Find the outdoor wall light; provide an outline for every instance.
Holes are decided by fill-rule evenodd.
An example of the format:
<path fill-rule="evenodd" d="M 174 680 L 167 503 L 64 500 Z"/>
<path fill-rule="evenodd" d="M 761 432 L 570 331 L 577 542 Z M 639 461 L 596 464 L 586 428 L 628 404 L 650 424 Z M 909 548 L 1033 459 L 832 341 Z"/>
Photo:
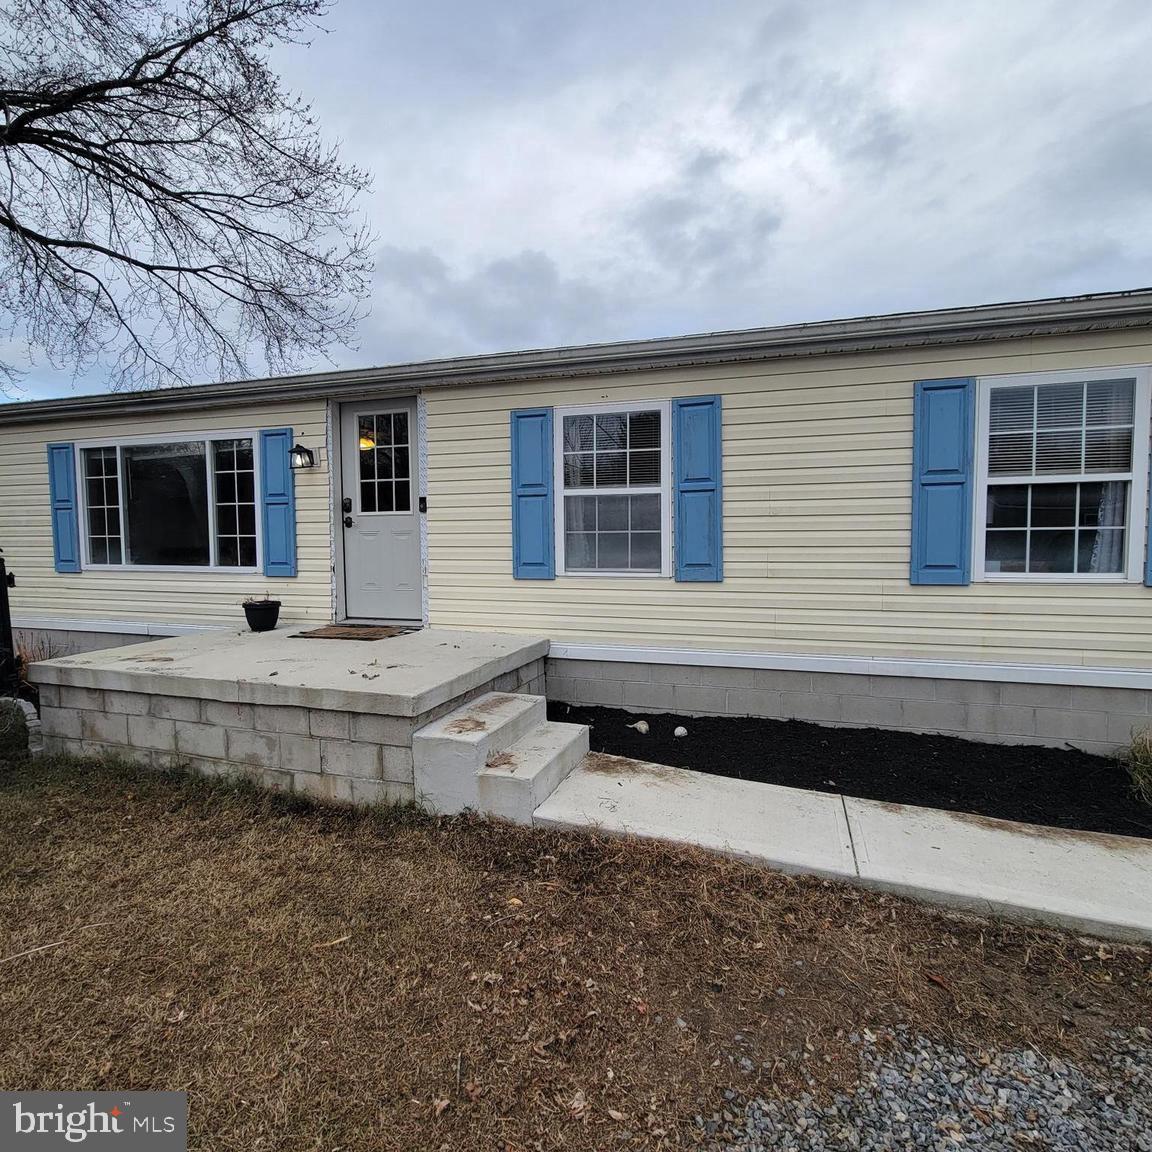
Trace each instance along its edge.
<path fill-rule="evenodd" d="M 314 453 L 306 447 L 299 445 L 293 445 L 289 452 L 290 460 L 290 465 L 293 470 L 311 468 L 315 466 L 316 462 Z"/>

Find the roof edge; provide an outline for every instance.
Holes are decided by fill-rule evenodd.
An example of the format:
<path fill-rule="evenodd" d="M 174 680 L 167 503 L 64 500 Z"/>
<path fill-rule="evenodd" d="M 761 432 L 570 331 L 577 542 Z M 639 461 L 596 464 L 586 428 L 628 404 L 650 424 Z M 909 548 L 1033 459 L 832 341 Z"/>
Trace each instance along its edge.
<path fill-rule="evenodd" d="M 883 315 L 693 335 L 480 355 L 376 367 L 167 388 L 142 392 L 123 392 L 0 404 L 0 424 L 53 422 L 74 417 L 123 416 L 152 411 L 215 408 L 272 399 L 287 400 L 361 395 L 366 392 L 417 390 L 450 385 L 496 383 L 519 379 L 550 379 L 643 370 L 973 342 L 1036 335 L 1068 334 L 1086 331 L 1152 327 L 1152 289 Z"/>

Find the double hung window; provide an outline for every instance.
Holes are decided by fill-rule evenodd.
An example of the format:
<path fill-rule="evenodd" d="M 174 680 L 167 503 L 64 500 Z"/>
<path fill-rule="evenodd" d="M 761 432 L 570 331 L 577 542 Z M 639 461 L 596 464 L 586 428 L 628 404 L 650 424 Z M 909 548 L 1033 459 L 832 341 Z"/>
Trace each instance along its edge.
<path fill-rule="evenodd" d="M 557 553 L 560 571 L 569 574 L 669 575 L 671 562 L 669 405 L 665 403 L 557 409 L 555 424 L 557 485 Z"/>
<path fill-rule="evenodd" d="M 1142 377 L 1120 371 L 1078 375 L 988 379 L 981 381 L 977 508 L 977 572 L 987 579 L 1136 579 L 1142 549 L 1148 454 L 1148 401 Z"/>

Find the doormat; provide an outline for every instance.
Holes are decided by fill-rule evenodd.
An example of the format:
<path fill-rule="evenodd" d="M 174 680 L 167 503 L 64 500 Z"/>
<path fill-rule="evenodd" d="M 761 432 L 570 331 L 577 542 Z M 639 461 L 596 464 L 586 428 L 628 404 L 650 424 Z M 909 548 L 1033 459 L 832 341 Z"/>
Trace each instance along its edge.
<path fill-rule="evenodd" d="M 332 624 L 312 630 L 295 634 L 297 638 L 339 639 L 348 640 L 372 641 L 399 636 L 418 631 L 417 627 L 341 624 Z"/>

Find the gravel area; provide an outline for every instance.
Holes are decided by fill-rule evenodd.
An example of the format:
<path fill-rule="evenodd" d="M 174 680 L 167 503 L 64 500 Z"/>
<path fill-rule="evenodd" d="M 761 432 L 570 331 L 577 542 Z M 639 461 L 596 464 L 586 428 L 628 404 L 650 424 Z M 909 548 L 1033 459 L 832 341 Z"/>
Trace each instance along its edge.
<path fill-rule="evenodd" d="M 1095 1065 L 1077 1066 L 1024 1049 L 969 1054 L 897 1031 L 867 1032 L 851 1039 L 860 1046 L 860 1082 L 854 1091 L 819 1100 L 808 1092 L 789 1100 L 754 1099 L 741 1110 L 732 1091 L 725 1109 L 710 1118 L 696 1117 L 705 1147 L 731 1152 L 783 1149 L 805 1152 L 846 1149 L 891 1152 L 908 1149 L 955 1152 L 960 1146 L 1007 1152 L 1033 1148 L 1064 1152 L 1152 1152 L 1152 1031 L 1138 1027 L 1132 1035 L 1111 1034 Z"/>

